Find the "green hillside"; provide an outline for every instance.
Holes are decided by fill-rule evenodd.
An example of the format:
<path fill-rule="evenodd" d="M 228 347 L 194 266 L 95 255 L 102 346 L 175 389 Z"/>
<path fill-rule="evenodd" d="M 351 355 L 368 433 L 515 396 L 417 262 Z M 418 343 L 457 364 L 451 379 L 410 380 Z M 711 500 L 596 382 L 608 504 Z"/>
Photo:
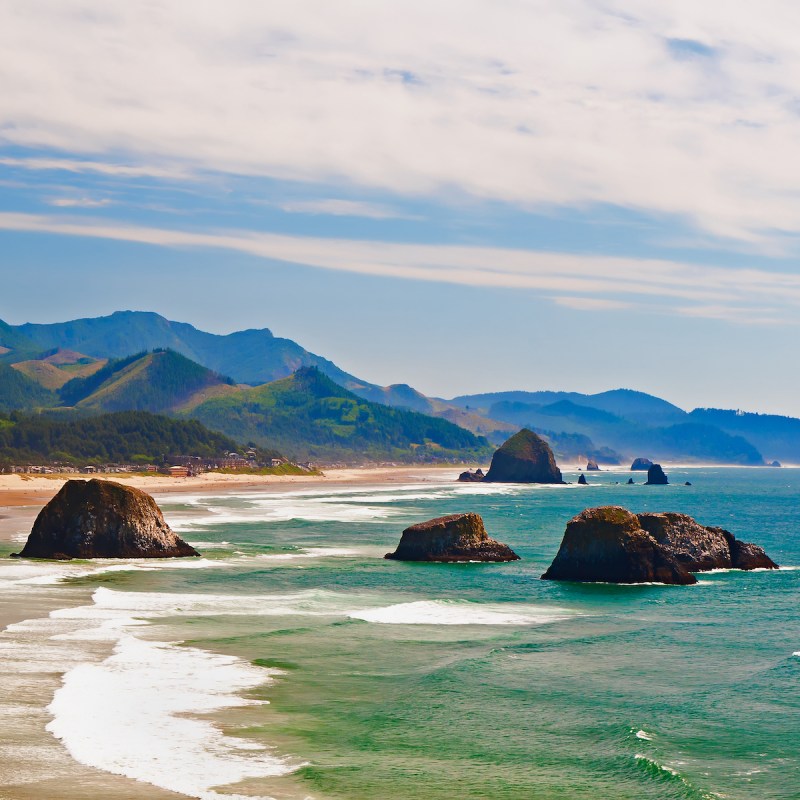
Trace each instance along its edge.
<path fill-rule="evenodd" d="M 90 376 L 72 379 L 61 388 L 60 395 L 62 405 L 97 411 L 144 410 L 154 412 L 171 411 L 186 403 L 197 393 L 214 386 L 232 384 L 230 379 L 225 378 L 173 351 L 163 350 L 110 361 L 102 368 Z"/>
<path fill-rule="evenodd" d="M 55 405 L 57 401 L 56 396 L 37 382 L 21 372 L 6 364 L 0 364 L 0 411 L 7 411 L 17 409 L 34 409 L 40 407 L 46 407 Z"/>
<path fill-rule="evenodd" d="M 236 439 L 274 446 L 292 458 L 352 461 L 370 460 L 425 461 L 486 457 L 492 453 L 487 441 L 445 420 L 369 402 L 344 389 L 314 368 L 302 368 L 291 377 L 225 397 L 213 398 L 199 405 L 189 413 L 212 429 L 219 430 Z"/>
<path fill-rule="evenodd" d="M 224 435 L 209 430 L 196 420 L 176 420 L 144 412 L 130 411 L 80 418 L 73 414 L 56 416 L 15 414 L 0 414 L 0 463 L 7 464 L 38 463 L 56 461 L 78 464 L 97 463 L 139 463 L 158 462 L 166 454 L 187 454 L 213 457 L 228 452 L 240 450 L 237 443 Z"/>

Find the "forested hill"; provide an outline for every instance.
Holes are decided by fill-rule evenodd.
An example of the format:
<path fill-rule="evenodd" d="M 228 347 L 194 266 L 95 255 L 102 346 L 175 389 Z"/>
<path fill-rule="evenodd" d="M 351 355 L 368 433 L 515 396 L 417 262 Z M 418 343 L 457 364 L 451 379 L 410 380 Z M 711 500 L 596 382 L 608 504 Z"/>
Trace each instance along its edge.
<path fill-rule="evenodd" d="M 81 418 L 70 415 L 51 416 L 14 413 L 0 415 L 0 464 L 48 463 L 56 461 L 69 464 L 106 463 L 157 463 L 167 454 L 187 454 L 212 457 L 234 451 L 239 453 L 239 446 L 233 439 L 208 429 L 196 420 L 177 420 L 140 411 L 128 411 Z"/>
<path fill-rule="evenodd" d="M 293 458 L 352 461 L 375 460 L 425 461 L 487 457 L 492 453 L 487 441 L 448 421 L 367 401 L 339 386 L 315 368 L 303 368 L 290 377 L 235 394 L 209 399 L 188 412 L 207 425 L 240 440 L 272 445 Z"/>

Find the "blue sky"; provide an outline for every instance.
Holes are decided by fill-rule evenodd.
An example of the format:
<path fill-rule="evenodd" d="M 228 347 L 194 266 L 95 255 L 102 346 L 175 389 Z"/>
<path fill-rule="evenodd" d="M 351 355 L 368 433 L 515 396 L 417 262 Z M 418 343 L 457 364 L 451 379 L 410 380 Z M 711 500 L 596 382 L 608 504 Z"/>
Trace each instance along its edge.
<path fill-rule="evenodd" d="M 54 321 L 129 308 L 151 310 L 214 332 L 266 326 L 376 383 L 405 382 L 436 396 L 506 389 L 601 390 L 623 386 L 654 392 L 687 408 L 707 405 L 800 415 L 800 379 L 793 368 L 800 288 L 797 264 L 800 217 L 800 160 L 794 155 L 800 131 L 800 58 L 793 38 L 800 12 L 788 1 L 735 9 L 724 3 L 570 0 L 562 4 L 518 0 L 371 2 L 163 2 L 109 5 L 98 0 L 29 0 L 0 6 L 0 318 L 12 323 Z"/>

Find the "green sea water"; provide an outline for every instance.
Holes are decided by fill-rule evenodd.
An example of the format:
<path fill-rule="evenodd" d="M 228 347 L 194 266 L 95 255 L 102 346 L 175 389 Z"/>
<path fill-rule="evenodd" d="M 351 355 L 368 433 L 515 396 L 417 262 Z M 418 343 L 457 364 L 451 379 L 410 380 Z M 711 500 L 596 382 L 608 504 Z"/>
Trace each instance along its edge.
<path fill-rule="evenodd" d="M 800 570 L 800 469 L 672 469 L 670 487 L 626 486 L 627 472 L 591 474 L 589 487 L 488 486 L 430 482 L 403 485 L 159 498 L 168 520 L 205 554 L 198 568 L 117 569 L 68 577 L 65 586 L 93 591 L 93 608 L 114 646 L 115 614 L 150 622 L 125 628 L 128 645 L 117 643 L 118 663 L 100 651 L 96 672 L 66 683 L 63 706 L 111 679 L 130 680 L 144 705 L 161 669 L 203 693 L 216 671 L 244 665 L 257 676 L 233 695 L 268 702 L 199 713 L 246 749 L 238 753 L 198 740 L 218 760 L 221 772 L 198 778 L 187 793 L 210 798 L 232 791 L 242 796 L 363 800 L 592 799 L 730 798 L 734 800 L 787 800 L 800 797 Z M 557 551 L 567 520 L 588 506 L 618 504 L 637 511 L 682 511 L 763 546 L 787 570 L 706 573 L 691 587 L 584 585 L 539 580 Z M 510 545 L 522 558 L 510 564 L 414 564 L 383 560 L 408 524 L 461 510 L 481 513 L 490 535 Z M 231 657 L 227 666 L 195 659 L 196 675 L 167 659 L 197 652 Z M 61 735 L 79 758 L 82 732 L 65 711 Z M 181 733 L 148 717 L 153 743 Z M 223 761 L 230 757 L 257 765 L 232 772 L 224 782 Z M 135 651 L 136 643 L 174 643 L 155 653 Z M 103 707 L 119 721 L 131 710 L 108 701 Z M 63 636 L 58 619 L 48 621 L 47 636 Z M 116 728 L 110 723 L 105 740 L 111 756 Z M 272 766 L 259 773 L 257 763 L 264 756 Z M 215 781 L 236 785 L 215 793 Z M 144 764 L 135 777 L 150 780 Z"/>

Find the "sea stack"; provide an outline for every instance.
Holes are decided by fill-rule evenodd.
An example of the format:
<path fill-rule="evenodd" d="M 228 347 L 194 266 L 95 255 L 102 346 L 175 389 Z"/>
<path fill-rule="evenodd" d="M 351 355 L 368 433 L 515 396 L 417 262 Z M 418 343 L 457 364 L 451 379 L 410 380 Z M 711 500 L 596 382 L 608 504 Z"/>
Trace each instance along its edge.
<path fill-rule="evenodd" d="M 458 478 L 458 482 L 483 482 L 485 476 L 481 468 L 474 471 L 468 470 L 461 473 Z"/>
<path fill-rule="evenodd" d="M 622 583 L 657 582 L 671 584 L 689 584 L 697 581 L 690 573 L 726 568 L 749 570 L 760 568 L 775 569 L 778 565 L 769 558 L 760 546 L 738 541 L 730 532 L 721 528 L 702 525 L 688 515 L 670 512 L 633 515 L 622 507 L 608 506 L 586 510 L 569 522 L 558 553 L 551 566 L 542 577 L 546 579 Z"/>
<path fill-rule="evenodd" d="M 587 480 L 584 474 L 583 473 L 579 476 L 578 480 L 578 484 L 583 485 L 588 485 Z"/>
<path fill-rule="evenodd" d="M 160 510 L 151 496 L 141 490 L 114 482 L 94 479 L 88 481 L 80 480 L 69 480 L 39 514 L 20 557 L 53 559 L 128 558 L 164 558 L 198 556 L 198 552 L 175 534 L 166 523 Z"/>
<path fill-rule="evenodd" d="M 587 471 L 599 471 L 600 468 L 597 462 L 593 459 L 589 459 L 586 468 Z"/>
<path fill-rule="evenodd" d="M 508 440 L 494 453 L 489 471 L 483 480 L 487 482 L 560 484 L 564 482 L 561 473 L 556 464 L 553 453 L 546 441 L 528 429 L 523 429 Z"/>
<path fill-rule="evenodd" d="M 649 458 L 638 457 L 633 460 L 629 471 L 645 471 L 649 469 L 653 464 L 653 463 Z"/>
<path fill-rule="evenodd" d="M 660 464 L 652 464 L 648 470 L 646 485 L 668 485 L 668 479 Z"/>
<path fill-rule="evenodd" d="M 542 579 L 588 582 L 634 583 L 653 582 L 684 585 L 696 583 L 696 579 L 676 559 L 671 553 L 657 543 L 653 537 L 642 528 L 636 516 L 623 508 L 614 506 L 587 509 L 575 517 L 568 524 L 559 551 L 549 569 L 542 575 Z"/>
<path fill-rule="evenodd" d="M 489 538 L 480 515 L 473 513 L 462 513 L 437 518 L 409 527 L 403 531 L 400 542 L 395 552 L 386 554 L 385 559 L 409 561 L 442 562 L 465 562 L 470 561 L 503 562 L 518 560 L 518 556 L 506 545 Z"/>

